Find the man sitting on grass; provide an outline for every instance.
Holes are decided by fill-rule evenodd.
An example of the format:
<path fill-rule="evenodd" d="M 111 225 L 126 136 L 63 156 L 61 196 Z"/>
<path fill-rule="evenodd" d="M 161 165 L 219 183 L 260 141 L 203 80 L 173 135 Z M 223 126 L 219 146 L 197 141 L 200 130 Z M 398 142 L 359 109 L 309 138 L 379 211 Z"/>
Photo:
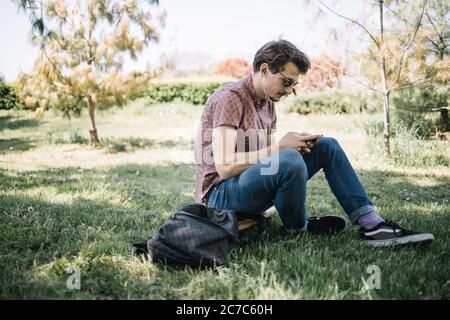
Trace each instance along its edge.
<path fill-rule="evenodd" d="M 263 212 L 274 205 L 279 213 L 285 232 L 296 233 L 305 231 L 316 234 L 337 232 L 343 230 L 347 223 L 343 217 L 333 216 L 325 216 L 317 218 L 308 218 L 305 205 L 307 181 L 322 168 L 333 193 L 353 224 L 361 227 L 361 236 L 369 244 L 377 246 L 412 243 L 431 243 L 434 238 L 432 234 L 407 230 L 392 221 L 386 221 L 378 214 L 342 148 L 334 138 L 305 133 L 288 132 L 278 143 L 274 138 L 277 116 L 273 105 L 282 97 L 292 93 L 300 75 L 306 73 L 310 67 L 310 62 L 305 54 L 288 41 L 280 40 L 267 43 L 257 51 L 253 63 L 253 73 L 239 81 L 227 84 L 212 94 L 208 100 L 202 114 L 196 144 L 197 177 L 196 184 L 196 201 L 217 209 L 231 209 L 244 212 Z"/>

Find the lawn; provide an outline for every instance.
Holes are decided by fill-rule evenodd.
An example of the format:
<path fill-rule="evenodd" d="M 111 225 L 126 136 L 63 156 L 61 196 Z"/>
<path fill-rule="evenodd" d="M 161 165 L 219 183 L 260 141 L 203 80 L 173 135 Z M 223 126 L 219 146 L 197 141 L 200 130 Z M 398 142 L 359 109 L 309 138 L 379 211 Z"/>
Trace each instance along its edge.
<path fill-rule="evenodd" d="M 358 239 L 358 228 L 350 227 L 339 235 L 330 237 L 304 234 L 286 238 L 279 232 L 280 219 L 276 216 L 270 224 L 268 240 L 235 251 L 224 266 L 213 270 L 190 270 L 178 271 L 148 263 L 132 256 L 128 246 L 133 242 L 148 238 L 169 216 L 172 211 L 194 201 L 195 168 L 193 162 L 193 140 L 202 107 L 178 103 L 164 105 L 146 106 L 143 101 L 134 101 L 124 108 L 97 113 L 98 130 L 104 148 L 92 149 L 87 145 L 88 132 L 86 115 L 69 120 L 49 111 L 41 122 L 34 119 L 32 114 L 16 111 L 0 111 L 0 299 L 44 298 L 99 299 L 450 299 L 450 211 L 449 200 L 450 170 L 448 164 L 450 145 L 448 141 L 414 141 L 414 159 L 429 159 L 399 165 L 382 157 L 378 142 L 366 134 L 364 123 L 382 120 L 382 114 L 366 115 L 314 115 L 302 116 L 284 113 L 281 104 L 278 127 L 281 135 L 289 130 L 306 131 L 335 137 L 346 151 L 377 209 L 384 216 L 410 228 L 432 232 L 435 236 L 435 242 L 428 247 L 369 248 Z M 309 182 L 307 204 L 310 215 L 333 213 L 345 215 L 332 194 L 321 171 Z M 375 264 L 381 270 L 380 289 L 367 289 L 363 282 L 371 276 L 366 270 Z M 69 265 L 80 269 L 80 289 L 71 289 L 67 286 Z M 436 157 L 445 161 L 430 165 Z M 393 138 L 393 144 L 402 142 Z"/>

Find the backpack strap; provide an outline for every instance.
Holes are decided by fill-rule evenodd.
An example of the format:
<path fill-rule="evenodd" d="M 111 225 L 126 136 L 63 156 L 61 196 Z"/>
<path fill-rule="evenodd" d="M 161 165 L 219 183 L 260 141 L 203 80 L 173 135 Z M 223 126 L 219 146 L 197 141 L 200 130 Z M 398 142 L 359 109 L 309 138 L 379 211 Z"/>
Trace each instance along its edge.
<path fill-rule="evenodd" d="M 259 213 L 238 212 L 237 211 L 238 220 L 250 219 L 255 221 L 256 222 L 257 230 L 257 234 L 255 240 L 256 241 L 260 241 L 264 239 L 266 237 L 267 233 L 267 223 L 266 218 L 263 214 Z"/>
<path fill-rule="evenodd" d="M 130 246 L 130 248 L 132 252 L 132 254 L 136 256 L 146 255 L 150 252 L 148 252 L 147 241 L 142 241 L 144 242 L 135 243 Z"/>

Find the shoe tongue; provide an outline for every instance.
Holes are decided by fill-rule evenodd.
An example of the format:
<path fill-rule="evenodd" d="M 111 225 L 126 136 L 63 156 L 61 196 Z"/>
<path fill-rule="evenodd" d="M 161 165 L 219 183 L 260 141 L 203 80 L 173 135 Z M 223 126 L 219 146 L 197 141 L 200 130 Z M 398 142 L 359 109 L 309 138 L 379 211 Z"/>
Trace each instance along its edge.
<path fill-rule="evenodd" d="M 396 223 L 392 221 L 386 221 L 382 223 L 384 224 L 382 225 L 398 229 L 400 229 L 400 226 Z"/>

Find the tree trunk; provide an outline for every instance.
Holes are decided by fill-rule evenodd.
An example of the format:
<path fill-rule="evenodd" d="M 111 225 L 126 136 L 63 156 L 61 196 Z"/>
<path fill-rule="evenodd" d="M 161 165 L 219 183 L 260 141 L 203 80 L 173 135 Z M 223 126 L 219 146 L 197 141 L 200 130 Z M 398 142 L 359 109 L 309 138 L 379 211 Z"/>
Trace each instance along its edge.
<path fill-rule="evenodd" d="M 441 132 L 445 133 L 447 131 L 448 127 L 448 110 L 444 108 L 441 108 L 440 113 L 441 117 L 440 118 L 440 128 Z"/>
<path fill-rule="evenodd" d="M 385 156 L 389 158 L 390 156 L 390 105 L 390 101 L 389 92 L 385 93 L 383 93 L 384 115 L 384 150 Z"/>
<path fill-rule="evenodd" d="M 380 56 L 381 60 L 380 65 L 381 78 L 383 91 L 384 117 L 384 152 L 386 157 L 389 158 L 390 156 L 390 101 L 387 77 L 386 76 L 386 62 L 384 54 L 384 19 L 383 8 L 384 2 L 383 0 L 379 0 L 380 18 L 380 26 L 381 40 L 379 50 L 380 48 Z"/>
<path fill-rule="evenodd" d="M 88 105 L 89 123 L 89 129 L 91 142 L 91 146 L 97 147 L 100 146 L 100 142 L 97 133 L 96 125 L 95 124 L 94 109 L 95 105 L 90 94 L 87 97 L 88 101 Z"/>

